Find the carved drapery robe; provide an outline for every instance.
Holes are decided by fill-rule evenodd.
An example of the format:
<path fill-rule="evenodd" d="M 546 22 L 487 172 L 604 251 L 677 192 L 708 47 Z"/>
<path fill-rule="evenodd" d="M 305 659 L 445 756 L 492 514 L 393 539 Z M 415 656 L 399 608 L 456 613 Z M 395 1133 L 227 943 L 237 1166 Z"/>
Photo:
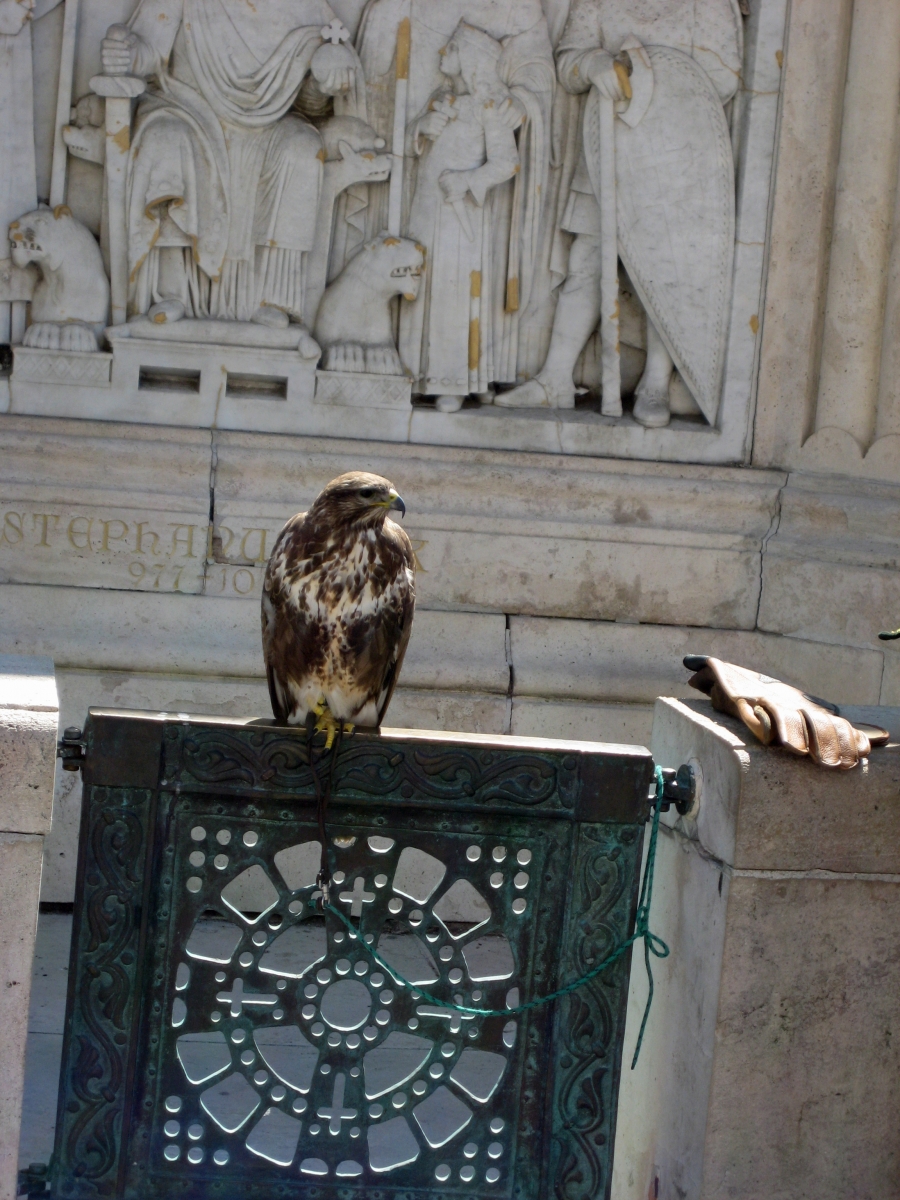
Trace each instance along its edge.
<path fill-rule="evenodd" d="M 139 105 L 129 162 L 127 202 L 132 311 L 144 312 L 159 295 L 159 249 L 167 245 L 184 246 L 183 300 L 189 315 L 248 320 L 260 304 L 269 304 L 299 317 L 303 310 L 303 255 L 312 248 L 322 173 L 322 145 L 315 128 L 290 111 L 308 74 L 313 55 L 322 43 L 321 29 L 335 18 L 326 0 L 198 0 L 141 0 L 129 25 L 143 43 L 135 70 L 157 83 Z M 335 106 L 339 111 L 365 116 L 364 83 L 357 59 L 354 89 Z"/>
<path fill-rule="evenodd" d="M 500 115 L 494 101 L 466 95 L 454 97 L 455 116 L 432 143 L 422 138 L 416 147 L 421 157 L 409 218 L 410 235 L 426 246 L 426 272 L 416 300 L 401 309 L 399 347 L 400 358 L 414 377 L 414 390 L 423 394 L 463 395 L 486 391 L 492 378 L 492 304 L 482 281 L 489 279 L 494 259 L 492 243 L 493 229 L 486 203 L 491 189 L 513 177 L 519 164 L 514 132 Z M 461 214 L 445 201 L 438 182 L 444 171 L 470 171 L 470 191 L 458 204 Z"/>
<path fill-rule="evenodd" d="M 408 120 L 423 110 L 430 96 L 447 83 L 440 70 L 440 52 L 461 19 L 498 40 L 503 48 L 497 74 L 526 114 L 517 134 L 520 170 L 515 177 L 494 187 L 485 200 L 484 218 L 490 229 L 490 254 L 483 277 L 485 308 L 489 303 L 491 316 L 482 329 L 483 368 L 489 382 L 510 382 L 536 372 L 542 363 L 553 315 L 548 264 L 553 213 L 549 190 L 551 117 L 556 81 L 552 50 L 540 0 L 412 0 Z M 401 0 L 368 0 L 356 39 L 367 82 L 368 119 L 389 144 L 392 139 L 396 37 L 402 10 Z M 370 185 L 367 197 L 347 193 L 345 228 L 337 232 L 330 273 L 335 274 L 364 238 L 376 235 L 387 226 L 387 185 Z M 407 156 L 404 171 L 403 232 L 415 237 L 408 220 L 421 163 Z"/>
<path fill-rule="evenodd" d="M 0 255 L 0 260 L 9 258 L 8 227 L 11 222 L 37 206 L 33 110 L 32 57 L 31 22 L 27 20 L 16 35 L 0 35 L 0 148 L 3 158 L 3 167 L 0 171 L 0 228 L 6 249 Z"/>
<path fill-rule="evenodd" d="M 36 0 L 30 10 L 24 5 L 21 12 L 31 12 L 16 33 L 0 33 L 0 165 L 0 233 L 7 248 L 0 252 L 0 261 L 9 257 L 7 232 L 10 222 L 37 207 L 35 99 L 33 71 L 33 43 L 32 30 L 34 23 L 57 7 L 61 0 Z"/>
<path fill-rule="evenodd" d="M 654 93 L 648 112 L 634 130 L 616 121 L 616 175 L 619 253 L 642 303 L 708 421 L 715 421 L 724 365 L 734 247 L 734 167 L 724 106 L 738 90 L 742 60 L 742 23 L 735 0 L 574 0 L 557 49 L 558 78 L 572 99 L 560 106 L 567 120 L 559 228 L 568 233 L 600 236 L 600 213 L 591 184 L 586 154 L 593 152 L 582 126 L 590 56 L 600 47 L 615 56 L 628 35 L 636 36 L 647 49 L 654 72 Z M 558 236 L 552 264 L 558 282 L 565 278 L 568 240 Z"/>

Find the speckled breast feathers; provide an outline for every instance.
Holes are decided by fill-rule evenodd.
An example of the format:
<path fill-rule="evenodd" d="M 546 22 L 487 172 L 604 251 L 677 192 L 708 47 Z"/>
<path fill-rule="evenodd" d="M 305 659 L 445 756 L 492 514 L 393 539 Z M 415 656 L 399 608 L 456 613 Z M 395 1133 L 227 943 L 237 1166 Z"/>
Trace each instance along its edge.
<path fill-rule="evenodd" d="M 309 509 L 288 521 L 278 538 L 266 570 L 262 599 L 262 636 L 270 694 L 276 718 L 301 725 L 310 711 L 320 714 L 326 706 L 335 720 L 370 726 L 379 724 L 391 698 L 409 638 L 414 610 L 414 555 L 407 533 L 386 515 L 390 509 L 406 510 L 391 483 L 377 476 L 356 472 L 332 481 Z"/>

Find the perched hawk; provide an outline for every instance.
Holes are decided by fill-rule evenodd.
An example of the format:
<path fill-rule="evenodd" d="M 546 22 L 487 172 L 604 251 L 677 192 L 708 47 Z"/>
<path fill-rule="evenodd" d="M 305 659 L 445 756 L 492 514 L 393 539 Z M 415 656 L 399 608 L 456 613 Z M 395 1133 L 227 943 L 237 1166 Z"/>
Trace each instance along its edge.
<path fill-rule="evenodd" d="M 406 532 L 387 516 L 392 509 L 405 514 L 405 505 L 390 481 L 373 474 L 352 471 L 329 482 L 308 511 L 292 517 L 280 532 L 266 570 L 262 596 L 262 639 L 271 702 L 276 719 L 302 725 L 310 711 L 318 716 L 317 728 L 327 731 L 329 746 L 338 721 L 374 726 L 381 722 L 394 689 L 410 636 L 414 607 L 414 553 Z"/>

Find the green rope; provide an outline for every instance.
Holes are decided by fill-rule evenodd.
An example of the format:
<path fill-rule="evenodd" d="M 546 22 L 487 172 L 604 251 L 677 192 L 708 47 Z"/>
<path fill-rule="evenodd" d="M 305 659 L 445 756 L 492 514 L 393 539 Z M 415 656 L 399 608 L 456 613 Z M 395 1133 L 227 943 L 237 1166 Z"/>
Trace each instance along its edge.
<path fill-rule="evenodd" d="M 644 956 L 648 979 L 648 995 L 631 1066 L 633 1070 L 637 1063 L 654 995 L 654 984 L 651 965 L 651 955 L 662 959 L 670 954 L 669 946 L 649 929 L 649 922 L 661 806 L 664 782 L 661 767 L 655 767 L 656 789 L 650 839 L 633 935 L 622 942 L 596 966 L 576 980 L 549 994 L 508 1009 L 487 1009 L 463 1005 L 434 996 L 406 979 L 366 942 L 361 929 L 357 930 L 348 917 L 330 902 L 325 907 L 345 925 L 375 962 L 391 975 L 400 985 L 410 988 L 430 1004 L 453 1011 L 482 1017 L 513 1016 L 542 1006 L 574 992 L 595 978 L 616 961 L 638 940 L 644 940 Z M 311 906 L 315 906 L 317 901 L 310 901 Z"/>

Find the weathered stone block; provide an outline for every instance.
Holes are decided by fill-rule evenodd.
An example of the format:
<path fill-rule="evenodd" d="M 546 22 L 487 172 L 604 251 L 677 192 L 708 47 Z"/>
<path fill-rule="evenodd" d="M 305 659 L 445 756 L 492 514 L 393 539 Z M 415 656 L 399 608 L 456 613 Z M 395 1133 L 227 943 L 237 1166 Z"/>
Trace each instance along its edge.
<path fill-rule="evenodd" d="M 57 697 L 51 660 L 0 655 L 0 1032 L 0 1200 L 14 1200 L 17 1193 L 17 1157 L 32 965 L 41 880 L 43 841 L 51 823 L 57 732 Z"/>
<path fill-rule="evenodd" d="M 0 616 L 9 644 L 24 652 L 51 653 L 62 667 L 258 678 L 264 675 L 259 626 L 259 603 L 257 597 L 227 601 L 213 597 L 155 593 L 136 595 L 98 588 L 88 606 L 80 589 L 18 585 L 0 589 Z M 405 686 L 460 688 L 506 693 L 508 686 L 505 619 L 502 615 L 437 611 L 419 608 L 416 615 L 402 678 Z"/>
<path fill-rule="evenodd" d="M 742 877 L 731 880 L 706 1144 L 702 1199 L 744 1198 L 844 1200 L 852 1196 L 891 1200 L 897 1196 L 896 1082 L 900 1068 L 900 1048 L 894 1035 L 900 1016 L 900 957 L 896 933 L 900 916 L 900 886 L 896 883 L 844 879 L 763 879 Z"/>
<path fill-rule="evenodd" d="M 896 1194 L 895 1084 L 899 1063 L 891 1034 L 900 1018 L 900 961 L 894 933 L 900 911 L 898 856 L 900 746 L 873 751 L 867 765 L 849 772 L 825 771 L 794 755 L 755 743 L 740 723 L 714 712 L 707 701 L 657 701 L 652 744 L 655 760 L 666 765 L 693 764 L 700 786 L 697 807 L 684 818 L 672 810 L 663 817 L 651 927 L 673 948 L 671 957 L 654 962 L 657 1006 L 635 1077 L 623 1076 L 617 1142 L 615 1200 L 682 1195 L 711 1200 L 794 1200 L 806 1196 L 842 1200 L 853 1195 L 888 1200 Z M 640 963 L 633 972 L 626 1051 L 636 1035 L 647 991 Z"/>
<path fill-rule="evenodd" d="M 580 703 L 576 701 L 553 701 L 527 698 L 513 700 L 511 732 L 515 735 L 649 745 L 654 710 L 650 705 L 624 704 Z"/>
<path fill-rule="evenodd" d="M 760 670 L 836 702 L 875 704 L 880 695 L 884 654 L 879 650 L 856 649 L 746 631 L 590 621 L 571 621 L 513 616 L 510 621 L 511 648 L 517 694 L 565 698 L 584 698 L 651 704 L 658 694 L 690 693 L 682 660 L 685 654 L 706 653 Z"/>
<path fill-rule="evenodd" d="M 900 874 L 900 744 L 874 749 L 869 759 L 849 772 L 820 769 L 810 761 L 777 747 L 763 747 L 738 721 L 713 711 L 707 700 L 687 700 L 684 706 L 733 734 L 746 761 L 733 852 L 721 854 L 734 868 L 758 871 L 826 871 L 844 873 Z"/>
<path fill-rule="evenodd" d="M 2 1032 L 0 1039 L 0 1200 L 14 1200 L 17 1193 L 17 1170 L 19 1131 L 34 943 L 39 899 L 43 839 L 38 835 L 0 833 L 0 1028 Z"/>

